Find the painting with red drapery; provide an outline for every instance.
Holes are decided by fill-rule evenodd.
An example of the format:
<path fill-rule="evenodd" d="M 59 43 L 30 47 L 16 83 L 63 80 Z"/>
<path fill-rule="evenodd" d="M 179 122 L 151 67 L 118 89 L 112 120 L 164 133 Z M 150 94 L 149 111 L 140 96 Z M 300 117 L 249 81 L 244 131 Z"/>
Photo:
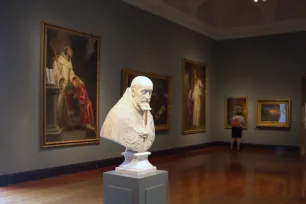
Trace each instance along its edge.
<path fill-rule="evenodd" d="M 51 147 L 67 145 L 91 144 L 93 143 L 98 144 L 100 140 L 98 128 L 99 128 L 99 79 L 100 37 L 43 22 L 42 24 L 41 63 L 41 99 L 42 143 L 42 147 Z"/>

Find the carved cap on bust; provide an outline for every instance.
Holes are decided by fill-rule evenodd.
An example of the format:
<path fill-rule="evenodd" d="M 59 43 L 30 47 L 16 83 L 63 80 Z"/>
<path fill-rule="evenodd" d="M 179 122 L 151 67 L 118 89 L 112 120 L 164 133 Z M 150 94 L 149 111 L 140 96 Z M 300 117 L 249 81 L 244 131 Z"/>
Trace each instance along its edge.
<path fill-rule="evenodd" d="M 138 76 L 134 78 L 131 83 L 130 87 L 133 87 L 137 85 L 141 85 L 152 86 L 153 88 L 153 84 L 152 82 L 148 77 L 142 76 Z"/>

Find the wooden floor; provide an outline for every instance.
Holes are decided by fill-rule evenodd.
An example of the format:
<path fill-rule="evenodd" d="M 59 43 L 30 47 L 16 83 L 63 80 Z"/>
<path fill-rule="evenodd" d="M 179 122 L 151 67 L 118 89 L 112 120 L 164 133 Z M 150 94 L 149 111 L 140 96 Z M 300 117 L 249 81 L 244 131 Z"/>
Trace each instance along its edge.
<path fill-rule="evenodd" d="M 295 154 L 284 152 L 277 152 L 269 150 L 249 149 L 244 149 L 240 152 L 230 152 L 226 147 L 220 147 L 190 152 L 178 155 L 154 159 L 151 162 L 161 169 L 169 171 L 169 203 L 174 204 L 249 204 L 257 203 L 260 204 L 306 203 L 306 160 L 301 158 Z M 102 169 L 86 172 L 24 183 L 3 188 L 0 188 L 0 204 L 6 203 L 13 204 L 17 203 L 28 204 L 103 204 L 102 173 L 110 169 Z"/>

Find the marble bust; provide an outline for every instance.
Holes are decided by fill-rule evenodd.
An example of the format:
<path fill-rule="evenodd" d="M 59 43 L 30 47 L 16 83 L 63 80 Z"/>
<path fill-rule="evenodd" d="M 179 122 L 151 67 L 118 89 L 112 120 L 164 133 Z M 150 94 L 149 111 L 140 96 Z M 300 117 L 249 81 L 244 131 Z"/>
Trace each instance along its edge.
<path fill-rule="evenodd" d="M 119 144 L 126 147 L 126 151 L 133 152 L 139 152 L 137 153 L 145 152 L 151 147 L 155 139 L 155 130 L 153 117 L 150 112 L 150 102 L 151 96 L 153 89 L 153 85 L 152 81 L 148 78 L 143 76 L 136 76 L 132 81 L 130 87 L 128 87 L 122 97 L 113 107 L 108 113 L 101 129 L 100 136 L 103 138 L 110 140 Z"/>

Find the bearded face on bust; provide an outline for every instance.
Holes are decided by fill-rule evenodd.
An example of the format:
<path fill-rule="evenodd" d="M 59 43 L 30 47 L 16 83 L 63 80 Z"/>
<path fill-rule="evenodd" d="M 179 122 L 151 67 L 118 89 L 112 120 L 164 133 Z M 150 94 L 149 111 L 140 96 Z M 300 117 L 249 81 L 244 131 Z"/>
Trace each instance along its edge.
<path fill-rule="evenodd" d="M 106 118 L 102 127 L 100 135 L 105 138 L 113 141 L 125 147 L 130 150 L 137 152 L 144 152 L 148 150 L 152 145 L 155 139 L 155 130 L 153 117 L 151 113 L 150 101 L 152 94 L 153 89 L 153 85 L 152 81 L 148 78 L 143 76 L 138 76 L 133 79 L 131 86 L 127 88 L 124 94 L 118 102 L 114 106 L 109 112 Z"/>
<path fill-rule="evenodd" d="M 153 85 L 149 83 L 144 83 L 146 84 L 139 84 L 133 85 L 132 83 L 131 88 L 134 105 L 136 106 L 136 109 L 140 109 L 142 111 L 150 111 L 151 109 L 150 105 L 150 101 L 152 94 L 153 89 Z"/>

